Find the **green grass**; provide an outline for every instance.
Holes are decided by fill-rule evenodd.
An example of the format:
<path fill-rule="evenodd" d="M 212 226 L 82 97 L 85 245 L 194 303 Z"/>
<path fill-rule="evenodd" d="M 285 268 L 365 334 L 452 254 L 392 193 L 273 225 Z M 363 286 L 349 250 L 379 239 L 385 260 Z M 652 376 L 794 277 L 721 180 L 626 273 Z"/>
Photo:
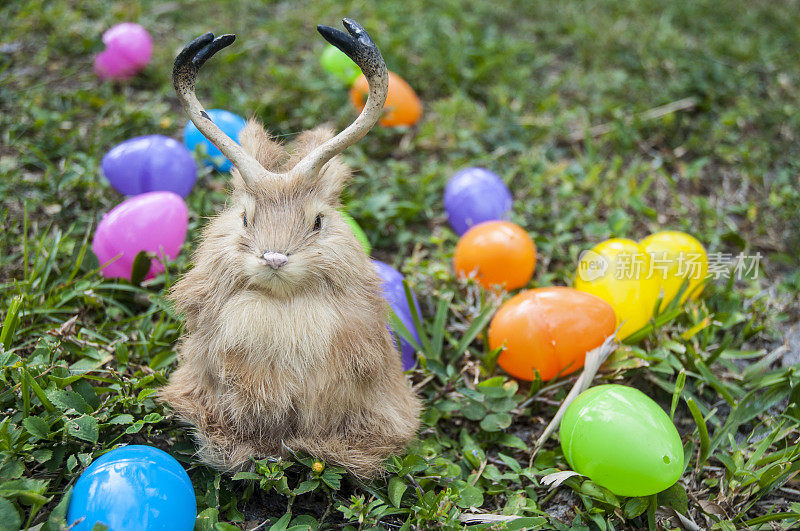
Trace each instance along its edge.
<path fill-rule="evenodd" d="M 0 13 L 0 213 L 0 303 L 1 317 L 0 526 L 61 528 L 69 489 L 89 461 L 118 444 L 145 443 L 167 450 L 185 465 L 196 488 L 200 529 L 320 527 L 459 528 L 470 512 L 524 517 L 492 528 L 609 528 L 677 527 L 680 516 L 702 528 L 789 528 L 800 523 L 798 426 L 800 422 L 796 343 L 788 339 L 799 316 L 800 233 L 797 229 L 800 167 L 800 11 L 796 2 L 523 2 L 315 2 L 300 6 L 236 0 L 222 5 L 51 0 L 9 3 Z M 102 178 L 98 165 L 106 149 L 134 135 L 160 133 L 178 137 L 186 120 L 169 83 L 172 59 L 181 46 L 203 31 L 234 32 L 240 40 L 205 66 L 198 91 L 206 105 L 258 117 L 284 138 L 325 121 L 343 128 L 353 117 L 345 89 L 324 73 L 316 60 L 324 43 L 314 30 L 315 23 L 337 24 L 343 15 L 358 19 L 376 39 L 390 67 L 415 87 L 426 106 L 422 123 L 410 130 L 376 129 L 345 155 L 358 174 L 343 199 L 374 245 L 373 256 L 400 266 L 423 304 L 426 362 L 412 374 L 426 405 L 419 441 L 405 454 L 387 462 L 387 479 L 363 484 L 330 464 L 319 474 L 306 456 L 259 464 L 253 473 L 231 478 L 197 464 L 187 432 L 152 395 L 172 370 L 182 322 L 166 302 L 165 291 L 186 268 L 204 219 L 225 204 L 225 176 L 205 170 L 190 198 L 190 237 L 180 258 L 159 278 L 142 286 L 102 279 L 88 247 L 99 216 L 122 199 Z M 575 379 L 519 385 L 496 369 L 482 338 L 493 301 L 455 279 L 450 264 L 456 238 L 444 221 L 440 197 L 448 176 L 466 165 L 484 166 L 503 176 L 515 195 L 514 219 L 534 236 L 540 256 L 532 286 L 570 285 L 579 252 L 610 236 L 639 238 L 665 228 L 689 231 L 714 252 L 763 254 L 758 279 L 711 282 L 702 296 L 637 344 L 620 348 L 594 383 L 616 382 L 641 388 L 673 414 L 685 445 L 687 468 L 679 484 L 653 498 L 619 498 L 589 480 L 575 476 L 551 491 L 540 483 L 544 475 L 568 468 L 555 437 L 531 460 L 531 447 Z M 141 76 L 125 84 L 98 83 L 90 68 L 104 28 L 130 19 L 148 27 L 156 42 L 154 59 Z M 650 120 L 642 112 L 686 98 L 694 98 L 694 107 Z M 607 133 L 581 142 L 571 137 L 607 123 Z"/>

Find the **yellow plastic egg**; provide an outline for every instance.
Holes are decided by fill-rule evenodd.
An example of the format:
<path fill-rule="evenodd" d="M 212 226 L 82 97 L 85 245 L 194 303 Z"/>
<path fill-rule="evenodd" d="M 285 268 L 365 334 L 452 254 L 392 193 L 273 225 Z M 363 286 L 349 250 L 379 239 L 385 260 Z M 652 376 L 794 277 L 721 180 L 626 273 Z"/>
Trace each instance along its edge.
<path fill-rule="evenodd" d="M 663 231 L 651 235 L 641 240 L 640 244 L 650 256 L 653 274 L 659 281 L 664 292 L 662 308 L 666 307 L 676 296 L 684 282 L 688 279 L 689 283 L 687 288 L 682 295 L 680 302 L 684 302 L 690 297 L 695 300 L 702 291 L 702 284 L 708 270 L 708 261 L 706 251 L 700 242 L 690 235 L 679 231 Z"/>
<path fill-rule="evenodd" d="M 618 324 L 623 323 L 617 337 L 624 339 L 647 324 L 651 317 L 660 292 L 660 281 L 650 273 L 650 258 L 643 246 L 632 240 L 616 238 L 601 243 L 590 250 L 582 253 L 574 285 L 575 288 L 599 297 L 611 305 L 616 315 Z"/>

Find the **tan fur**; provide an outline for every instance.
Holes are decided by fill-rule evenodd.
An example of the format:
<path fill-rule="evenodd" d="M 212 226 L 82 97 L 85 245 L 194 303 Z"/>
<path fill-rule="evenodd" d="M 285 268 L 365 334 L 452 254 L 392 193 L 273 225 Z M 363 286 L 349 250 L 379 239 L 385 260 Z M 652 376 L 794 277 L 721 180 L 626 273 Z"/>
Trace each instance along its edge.
<path fill-rule="evenodd" d="M 387 327 L 388 308 L 380 290 L 380 280 L 362 249 L 336 208 L 341 189 L 350 172 L 336 157 L 324 166 L 318 180 L 285 177 L 247 186 L 234 170 L 232 202 L 208 223 L 193 258 L 194 266 L 171 290 L 175 305 L 186 316 L 185 333 L 180 345 L 178 366 L 160 395 L 182 419 L 195 427 L 201 461 L 220 469 L 235 470 L 247 467 L 251 457 L 279 456 L 297 450 L 340 464 L 359 476 L 375 476 L 385 458 L 404 449 L 417 434 L 420 404 L 401 371 L 400 359 Z M 251 120 L 240 136 L 240 143 L 268 170 L 286 170 L 333 134 L 328 129 L 303 132 L 288 149 L 271 140 L 260 124 Z M 288 253 L 290 261 L 275 274 L 259 258 L 266 251 Z M 322 230 L 313 233 L 314 218 L 323 213 Z M 247 215 L 248 227 L 243 226 L 242 214 Z"/>

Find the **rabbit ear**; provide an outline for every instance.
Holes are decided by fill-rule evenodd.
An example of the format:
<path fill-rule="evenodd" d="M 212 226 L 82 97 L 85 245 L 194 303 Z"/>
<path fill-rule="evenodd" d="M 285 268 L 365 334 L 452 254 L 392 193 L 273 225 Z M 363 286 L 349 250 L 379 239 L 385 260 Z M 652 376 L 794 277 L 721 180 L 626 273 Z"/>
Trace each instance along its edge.
<path fill-rule="evenodd" d="M 229 182 L 230 187 L 231 187 L 233 192 L 235 193 L 247 191 L 247 186 L 243 178 L 240 173 L 236 167 L 232 167 L 230 171 L 231 176 Z"/>
<path fill-rule="evenodd" d="M 300 174 L 294 176 L 298 186 L 314 188 L 326 202 L 337 205 L 343 188 L 351 176 L 351 169 L 343 163 L 339 157 L 335 156 L 322 166 L 321 170 L 315 175 Z M 291 170 L 296 164 L 305 158 L 307 154 L 334 137 L 334 131 L 327 127 L 319 127 L 303 132 L 294 141 L 290 148 L 291 155 L 285 165 L 286 170 Z"/>
<path fill-rule="evenodd" d="M 247 122 L 244 128 L 240 131 L 238 139 L 240 144 L 244 149 L 248 153 L 255 158 L 258 163 L 271 172 L 277 173 L 288 157 L 285 149 L 278 141 L 274 140 L 269 133 L 259 121 L 254 118 L 250 118 Z"/>

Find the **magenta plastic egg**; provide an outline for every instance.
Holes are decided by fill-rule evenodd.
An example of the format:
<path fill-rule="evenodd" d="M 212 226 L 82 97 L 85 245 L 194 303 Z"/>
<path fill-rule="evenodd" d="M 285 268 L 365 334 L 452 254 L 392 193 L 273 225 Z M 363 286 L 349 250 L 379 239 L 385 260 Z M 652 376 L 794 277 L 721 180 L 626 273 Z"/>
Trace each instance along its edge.
<path fill-rule="evenodd" d="M 132 138 L 121 143 L 109 150 L 102 160 L 102 172 L 116 190 L 125 195 L 137 195 L 152 191 L 171 191 L 185 197 L 189 194 L 197 178 L 197 165 L 192 154 L 180 141 L 161 135 L 146 135 Z"/>
<path fill-rule="evenodd" d="M 115 25 L 104 33 L 102 39 L 106 46 L 105 50 L 96 56 L 94 64 L 94 71 L 102 79 L 127 79 L 132 77 L 144 68 L 152 58 L 153 42 L 151 37 L 145 28 L 138 24 L 126 22 Z"/>
<path fill-rule="evenodd" d="M 444 193 L 443 201 L 449 224 L 458 235 L 463 235 L 473 226 L 486 221 L 508 219 L 512 208 L 512 195 L 505 183 L 498 175 L 484 168 L 472 167 L 459 171 L 448 181 Z"/>
<path fill-rule="evenodd" d="M 159 258 L 151 260 L 151 266 L 146 278 L 152 278 L 164 271 L 163 259 L 172 260 L 176 258 L 185 240 L 188 226 L 188 209 L 182 198 L 173 192 L 157 191 L 139 195 L 126 200 L 104 215 L 97 228 L 92 245 L 92 249 L 101 265 L 114 261 L 103 268 L 101 272 L 105 277 L 130 279 L 134 259 L 141 250 L 150 253 Z"/>

